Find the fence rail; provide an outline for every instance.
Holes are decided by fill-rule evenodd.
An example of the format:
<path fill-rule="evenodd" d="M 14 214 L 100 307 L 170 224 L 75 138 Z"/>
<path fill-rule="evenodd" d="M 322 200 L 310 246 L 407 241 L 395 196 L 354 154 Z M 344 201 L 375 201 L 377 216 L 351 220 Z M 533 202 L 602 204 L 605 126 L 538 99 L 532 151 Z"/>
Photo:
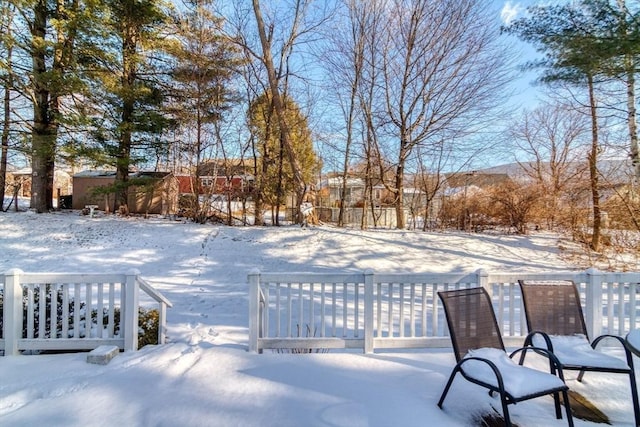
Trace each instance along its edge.
<path fill-rule="evenodd" d="M 592 269 L 579 273 L 490 273 L 481 269 L 471 274 L 377 274 L 372 271 L 344 274 L 290 273 L 262 273 L 254 270 L 248 277 L 250 288 L 249 351 L 259 352 L 266 349 L 360 348 L 368 354 L 378 348 L 406 348 L 445 347 L 450 345 L 444 314 L 437 295 L 438 291 L 479 286 L 485 287 L 491 295 L 497 319 L 507 345 L 521 345 L 527 330 L 517 279 L 540 280 L 572 280 L 579 285 L 589 335 L 594 336 L 606 333 L 622 336 L 631 330 L 640 328 L 639 309 L 640 273 L 606 273 Z"/>
<path fill-rule="evenodd" d="M 157 304 L 159 317 L 158 343 L 164 343 L 166 335 L 166 308 L 172 306 L 171 302 L 144 280 L 135 269 L 125 274 L 72 274 L 50 273 L 26 273 L 13 268 L 1 276 L 3 317 L 0 332 L 0 350 L 4 350 L 4 355 L 16 355 L 25 350 L 89 350 L 105 344 L 115 345 L 125 350 L 136 350 L 138 345 L 138 313 L 141 291 Z"/>

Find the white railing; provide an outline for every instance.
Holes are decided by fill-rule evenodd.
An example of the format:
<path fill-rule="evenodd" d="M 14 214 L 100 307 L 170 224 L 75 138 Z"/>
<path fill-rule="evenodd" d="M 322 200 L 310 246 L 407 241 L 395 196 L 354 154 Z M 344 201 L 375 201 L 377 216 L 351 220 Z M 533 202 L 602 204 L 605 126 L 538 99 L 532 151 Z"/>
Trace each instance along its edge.
<path fill-rule="evenodd" d="M 591 269 L 584 272 L 550 273 L 492 273 L 482 270 L 469 274 L 378 274 L 373 272 L 336 274 L 304 273 L 262 273 L 254 270 L 247 276 L 250 286 L 249 317 L 249 351 L 260 352 L 264 349 L 287 349 L 310 350 L 324 348 L 362 348 L 367 354 L 378 348 L 405 348 L 446 347 L 450 345 L 444 314 L 437 295 L 437 291 L 479 286 L 485 287 L 492 297 L 495 312 L 507 346 L 521 345 L 526 334 L 526 324 L 517 279 L 555 280 L 570 279 L 579 285 L 588 331 L 592 337 L 605 333 L 623 336 L 631 330 L 640 328 L 639 309 L 640 273 L 606 273 Z"/>
<path fill-rule="evenodd" d="M 52 273 L 25 273 L 18 269 L 13 269 L 0 276 L 3 293 L 3 326 L 0 331 L 0 350 L 4 350 L 4 355 L 17 355 L 24 350 L 90 350 L 102 345 L 115 345 L 124 350 L 138 350 L 138 322 L 141 291 L 158 305 L 159 322 L 158 344 L 164 343 L 166 335 L 166 308 L 172 306 L 171 302 L 156 290 L 140 276 L 138 271 L 133 270 L 125 274 L 74 274 Z"/>

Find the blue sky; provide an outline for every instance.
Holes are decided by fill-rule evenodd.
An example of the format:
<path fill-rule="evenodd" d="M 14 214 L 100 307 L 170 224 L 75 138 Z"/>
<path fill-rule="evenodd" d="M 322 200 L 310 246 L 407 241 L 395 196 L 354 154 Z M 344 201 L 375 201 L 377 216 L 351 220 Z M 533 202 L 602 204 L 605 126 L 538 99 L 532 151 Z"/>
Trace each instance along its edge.
<path fill-rule="evenodd" d="M 533 108 L 537 103 L 537 99 L 542 96 L 541 91 L 543 88 L 534 83 L 540 71 L 521 71 L 521 76 L 516 85 L 519 94 L 514 97 L 513 102 L 516 106 L 520 106 L 528 108 Z M 500 11 L 500 19 L 503 24 L 507 24 L 515 19 L 523 16 L 527 7 L 542 3 L 543 2 L 530 0 L 516 1 L 506 1 L 500 0 L 495 2 Z M 518 50 L 518 56 L 516 61 L 519 66 L 535 58 L 537 54 L 534 47 L 528 43 L 520 42 L 515 36 L 513 39 Z"/>
<path fill-rule="evenodd" d="M 499 1 L 502 5 L 501 12 L 501 18 L 504 23 L 508 23 L 515 18 L 516 18 L 523 8 L 522 2 L 513 2 L 509 1 L 505 2 Z"/>

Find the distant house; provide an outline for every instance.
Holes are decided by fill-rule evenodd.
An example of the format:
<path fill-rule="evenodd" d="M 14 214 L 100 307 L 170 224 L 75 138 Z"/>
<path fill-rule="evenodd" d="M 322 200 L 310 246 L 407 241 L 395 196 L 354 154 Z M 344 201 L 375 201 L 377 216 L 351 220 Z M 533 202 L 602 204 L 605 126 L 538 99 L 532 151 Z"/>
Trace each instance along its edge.
<path fill-rule="evenodd" d="M 6 186 L 5 191 L 7 196 L 11 196 L 17 191 L 17 197 L 31 198 L 32 178 L 32 170 L 30 167 L 18 168 L 8 165 L 6 180 Z M 71 175 L 65 171 L 59 170 L 55 170 L 54 175 L 54 186 L 53 190 L 54 198 L 64 195 L 70 194 L 72 190 L 71 179 Z"/>
<path fill-rule="evenodd" d="M 17 192 L 17 197 L 27 198 L 31 198 L 32 172 L 31 168 L 15 168 L 9 166 L 7 172 L 5 193 L 7 196 L 11 196 Z"/>
<path fill-rule="evenodd" d="M 130 213 L 143 213 L 168 215 L 176 212 L 178 205 L 178 180 L 170 172 L 136 172 L 129 175 L 129 180 L 136 181 L 137 185 L 129 187 L 129 196 L 128 205 Z M 96 205 L 98 210 L 111 211 L 115 204 L 115 194 L 105 190 L 115 182 L 116 171 L 83 171 L 73 176 L 73 188 L 72 209 L 82 209 L 89 205 Z"/>
<path fill-rule="evenodd" d="M 179 184 L 179 193 L 183 195 L 194 194 L 214 196 L 229 196 L 232 198 L 246 197 L 253 191 L 255 179 L 253 173 L 255 169 L 255 161 L 251 159 L 211 159 L 200 164 L 190 172 L 175 175 Z"/>
<path fill-rule="evenodd" d="M 449 195 L 461 194 L 466 191 L 485 190 L 491 187 L 503 184 L 512 181 L 508 174 L 504 173 L 487 173 L 472 171 L 468 172 L 462 172 L 445 174 L 445 192 Z"/>
<path fill-rule="evenodd" d="M 213 159 L 202 163 L 198 166 L 196 171 L 198 176 L 248 176 L 254 173 L 256 165 L 254 159 Z"/>
<path fill-rule="evenodd" d="M 230 177 L 224 176 L 200 176 L 197 183 L 195 176 L 185 175 L 177 175 L 176 178 L 179 183 L 179 194 L 192 194 L 196 193 L 201 195 L 205 194 L 226 195 L 230 195 L 234 198 L 251 192 L 253 188 L 254 177 L 251 175 L 235 175 Z"/>
<path fill-rule="evenodd" d="M 321 181 L 318 187 L 318 189 L 322 206 L 331 207 L 339 207 L 343 185 L 343 181 L 342 177 L 330 177 Z M 363 179 L 354 177 L 349 177 L 346 181 L 346 189 L 345 206 L 355 206 L 363 201 L 365 184 Z"/>
<path fill-rule="evenodd" d="M 328 207 L 339 207 L 343 185 L 343 181 L 342 177 L 331 177 L 322 180 L 318 187 L 321 200 L 321 206 Z M 347 207 L 363 207 L 365 189 L 365 182 L 362 178 L 354 177 L 349 177 L 346 181 L 346 192 L 345 203 Z M 379 183 L 371 188 L 372 193 L 371 200 L 375 207 L 392 206 L 395 198 L 394 194 L 385 188 L 383 184 Z M 405 186 L 403 198 L 406 208 L 424 202 L 424 194 L 418 189 Z"/>

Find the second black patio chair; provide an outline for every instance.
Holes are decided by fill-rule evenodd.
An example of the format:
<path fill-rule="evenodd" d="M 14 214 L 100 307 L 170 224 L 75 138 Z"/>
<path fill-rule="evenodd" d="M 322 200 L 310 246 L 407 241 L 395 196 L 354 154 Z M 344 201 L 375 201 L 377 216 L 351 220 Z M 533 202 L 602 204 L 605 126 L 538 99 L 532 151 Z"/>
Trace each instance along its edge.
<path fill-rule="evenodd" d="M 539 281 L 519 280 L 524 306 L 527 325 L 529 333 L 525 340 L 525 346 L 543 347 L 553 352 L 564 370 L 573 370 L 580 371 L 576 379 L 581 382 L 585 372 L 590 371 L 625 374 L 629 376 L 636 426 L 640 426 L 640 409 L 632 354 L 626 346 L 623 338 L 612 335 L 602 335 L 590 342 L 583 314 L 578 288 L 571 280 Z M 597 350 L 596 346 L 606 338 L 610 338 L 619 344 L 625 351 L 626 361 Z"/>
<path fill-rule="evenodd" d="M 470 288 L 458 290 L 437 292 L 443 305 L 457 363 L 452 372 L 438 403 L 441 408 L 457 374 L 460 373 L 466 380 L 499 394 L 505 425 L 512 426 L 507 405 L 546 395 L 554 395 L 557 419 L 562 418 L 559 394 L 563 396 L 568 425 L 574 426 L 567 393 L 568 388 L 563 380 L 561 368 L 553 369 L 548 373 L 522 366 L 511 359 L 520 352 L 534 349 L 519 349 L 507 355 L 489 296 L 484 288 Z M 554 356 L 550 353 L 549 358 L 553 360 Z"/>

